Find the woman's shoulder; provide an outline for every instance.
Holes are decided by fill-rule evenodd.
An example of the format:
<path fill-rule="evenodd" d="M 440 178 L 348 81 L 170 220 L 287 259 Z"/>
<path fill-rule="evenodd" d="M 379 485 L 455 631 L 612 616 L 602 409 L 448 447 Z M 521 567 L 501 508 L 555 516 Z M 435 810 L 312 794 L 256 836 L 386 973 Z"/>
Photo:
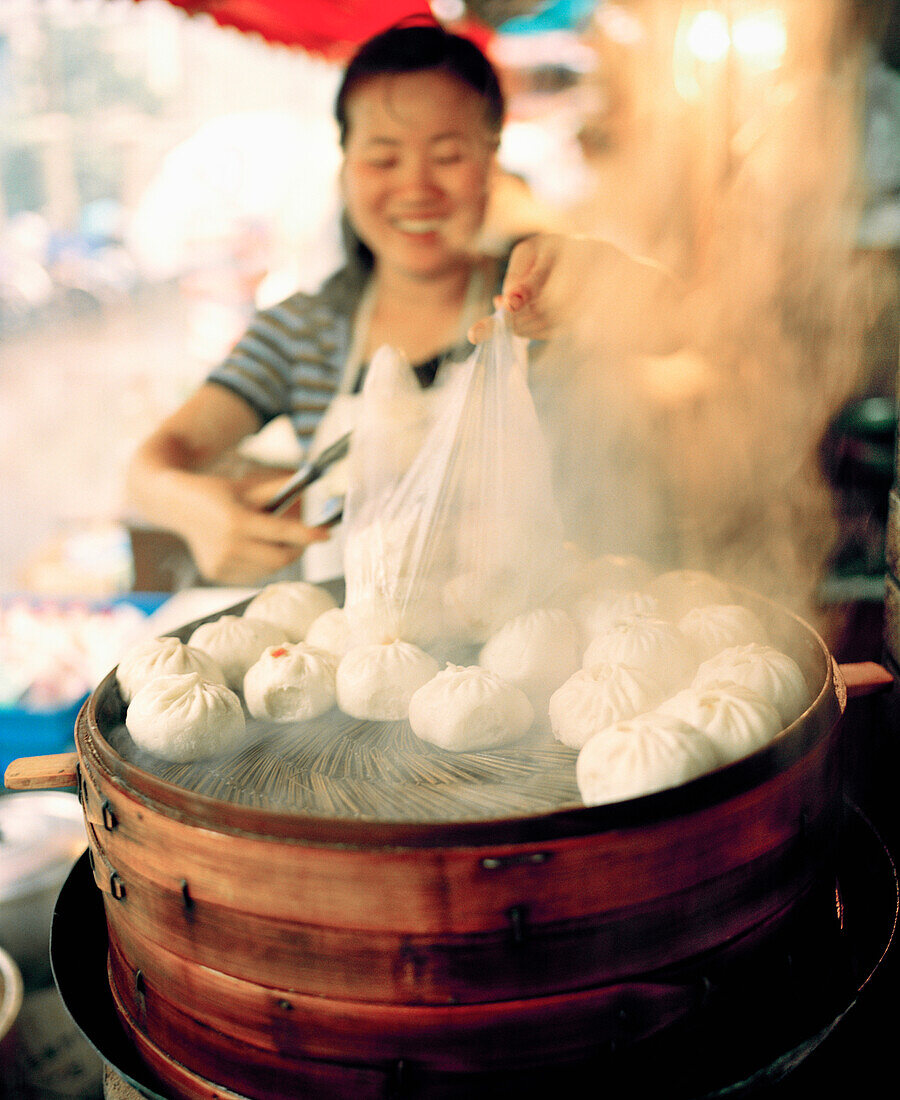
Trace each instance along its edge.
<path fill-rule="evenodd" d="M 297 291 L 276 304 L 260 312 L 271 314 L 276 313 L 287 314 L 298 317 L 313 317 L 321 323 L 346 316 L 354 311 L 362 294 L 364 282 L 351 267 L 342 267 L 327 278 L 315 292 Z"/>

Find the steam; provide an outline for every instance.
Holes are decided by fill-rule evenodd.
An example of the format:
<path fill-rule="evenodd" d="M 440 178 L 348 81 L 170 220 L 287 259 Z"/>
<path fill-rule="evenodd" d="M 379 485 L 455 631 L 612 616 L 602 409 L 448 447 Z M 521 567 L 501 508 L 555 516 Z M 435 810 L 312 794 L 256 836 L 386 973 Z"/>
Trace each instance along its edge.
<path fill-rule="evenodd" d="M 742 38 L 768 52 L 738 54 L 732 3 L 704 4 L 721 15 L 700 50 L 689 20 L 699 9 L 665 0 L 645 0 L 627 5 L 606 4 L 594 32 L 606 105 L 583 131 L 595 186 L 581 208 L 570 212 L 570 231 L 607 238 L 669 266 L 685 286 L 684 343 L 676 352 L 650 354 L 665 318 L 664 303 L 642 300 L 598 271 L 581 270 L 578 285 L 567 287 L 575 324 L 571 341 L 550 341 L 533 356 L 531 387 L 555 462 L 555 495 L 568 536 L 591 553 L 635 553 L 657 569 L 698 568 L 770 596 L 815 623 L 819 612 L 815 593 L 838 533 L 832 498 L 819 467 L 818 448 L 825 426 L 862 381 L 864 335 L 886 289 L 854 243 L 862 198 L 858 174 L 863 52 L 842 0 L 784 0 L 770 7 L 783 31 Z M 484 814 L 484 803 L 464 804 L 458 791 L 430 783 L 415 787 L 423 768 L 460 769 L 460 764 L 428 756 L 404 726 L 378 727 L 357 739 L 358 724 L 335 711 L 315 729 L 286 730 L 242 759 L 249 791 L 260 776 L 295 808 L 319 812 L 326 796 L 334 813 L 377 811 L 387 817 Z M 572 795 L 570 760 L 559 747 L 527 746 L 501 766 L 525 774 L 525 749 L 550 805 Z M 225 767 L 209 771 L 194 788 L 217 795 L 244 782 Z M 498 797 L 503 790 L 494 762 L 475 761 L 473 776 Z M 313 763 L 336 782 L 328 785 L 318 776 L 299 782 Z M 610 305 L 627 314 L 614 333 Z M 412 798 L 384 813 L 385 798 Z M 621 332 L 630 329 L 642 337 L 629 347 Z M 390 788 L 402 767 L 408 787 Z M 610 22 L 613 9 L 631 22 Z"/>
<path fill-rule="evenodd" d="M 595 552 L 621 550 L 639 553 L 661 568 L 698 567 L 764 592 L 807 616 L 815 617 L 815 590 L 835 541 L 837 523 L 816 450 L 827 423 L 860 383 L 864 334 L 880 299 L 875 272 L 854 246 L 862 193 L 858 173 L 861 125 L 862 54 L 859 39 L 848 30 L 847 5 L 830 0 L 812 5 L 785 0 L 774 9 L 784 35 L 779 63 L 756 66 L 725 45 L 714 62 L 684 55 L 691 8 L 652 1 L 631 7 L 641 33 L 624 45 L 596 31 L 607 95 L 606 142 L 592 160 L 597 186 L 572 223 L 577 230 L 603 234 L 615 226 L 620 242 L 672 266 L 687 286 L 686 343 L 678 353 L 659 357 L 603 351 L 608 325 L 600 279 L 584 280 L 575 347 L 535 368 L 538 398 L 555 445 L 558 490 L 570 532 Z M 650 338 L 660 315 L 633 316 L 634 328 Z"/>

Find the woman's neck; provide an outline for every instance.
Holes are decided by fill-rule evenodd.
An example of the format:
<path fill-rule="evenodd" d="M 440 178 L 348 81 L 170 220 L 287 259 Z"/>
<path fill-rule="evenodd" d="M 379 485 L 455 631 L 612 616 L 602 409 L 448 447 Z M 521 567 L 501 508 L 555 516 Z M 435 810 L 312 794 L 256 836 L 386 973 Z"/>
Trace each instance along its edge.
<path fill-rule="evenodd" d="M 403 272 L 376 270 L 373 276 L 373 305 L 365 354 L 370 357 L 378 347 L 385 343 L 401 348 L 413 363 L 422 362 L 444 352 L 459 340 L 462 316 L 470 281 L 476 260 L 437 276 L 425 279 L 410 277 Z"/>
<path fill-rule="evenodd" d="M 394 303 L 406 308 L 413 304 L 416 308 L 432 309 L 451 308 L 461 305 L 465 298 L 471 275 L 477 261 L 473 257 L 440 274 L 424 277 L 389 268 L 376 268 L 373 274 L 376 300 L 387 305 Z"/>

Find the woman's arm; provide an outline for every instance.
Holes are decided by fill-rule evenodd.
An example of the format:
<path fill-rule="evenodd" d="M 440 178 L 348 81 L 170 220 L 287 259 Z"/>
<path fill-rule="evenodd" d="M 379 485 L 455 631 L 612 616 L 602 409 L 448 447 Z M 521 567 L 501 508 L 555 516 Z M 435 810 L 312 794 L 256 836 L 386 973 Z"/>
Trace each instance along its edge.
<path fill-rule="evenodd" d="M 144 520 L 179 534 L 187 542 L 203 577 L 223 583 L 252 583 L 294 561 L 310 543 L 330 537 L 327 528 L 310 528 L 289 515 L 273 516 L 260 509 L 285 478 L 275 473 L 272 478 L 238 480 L 209 472 L 209 467 L 245 437 L 260 429 L 259 416 L 247 402 L 223 386 L 206 383 L 150 435 L 137 449 L 127 471 L 126 489 L 130 503 Z"/>
<path fill-rule="evenodd" d="M 644 354 L 666 354 L 676 350 L 684 344 L 684 289 L 661 265 L 634 257 L 607 241 L 541 232 L 519 243 L 512 251 L 502 289 L 494 305 L 508 310 L 515 333 L 526 338 L 544 339 L 567 332 L 585 345 Z M 469 337 L 474 343 L 484 339 L 490 331 L 490 318 L 483 319 L 470 328 Z"/>

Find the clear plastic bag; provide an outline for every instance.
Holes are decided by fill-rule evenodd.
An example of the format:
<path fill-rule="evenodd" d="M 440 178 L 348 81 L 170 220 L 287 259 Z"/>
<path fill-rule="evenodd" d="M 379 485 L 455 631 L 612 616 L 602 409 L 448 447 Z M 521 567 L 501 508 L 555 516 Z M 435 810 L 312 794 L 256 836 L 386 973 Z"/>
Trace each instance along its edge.
<path fill-rule="evenodd" d="M 351 449 L 354 473 L 345 508 L 345 608 L 353 631 L 367 640 L 384 642 L 398 637 L 448 655 L 463 647 L 479 645 L 510 618 L 541 603 L 552 589 L 563 545 L 562 523 L 553 500 L 550 459 L 527 384 L 527 343 L 514 335 L 502 311 L 495 314 L 493 334 L 428 395 L 427 431 L 408 467 L 386 441 L 383 415 L 368 415 L 390 390 L 381 371 L 368 374 L 363 393 L 364 407 Z"/>

